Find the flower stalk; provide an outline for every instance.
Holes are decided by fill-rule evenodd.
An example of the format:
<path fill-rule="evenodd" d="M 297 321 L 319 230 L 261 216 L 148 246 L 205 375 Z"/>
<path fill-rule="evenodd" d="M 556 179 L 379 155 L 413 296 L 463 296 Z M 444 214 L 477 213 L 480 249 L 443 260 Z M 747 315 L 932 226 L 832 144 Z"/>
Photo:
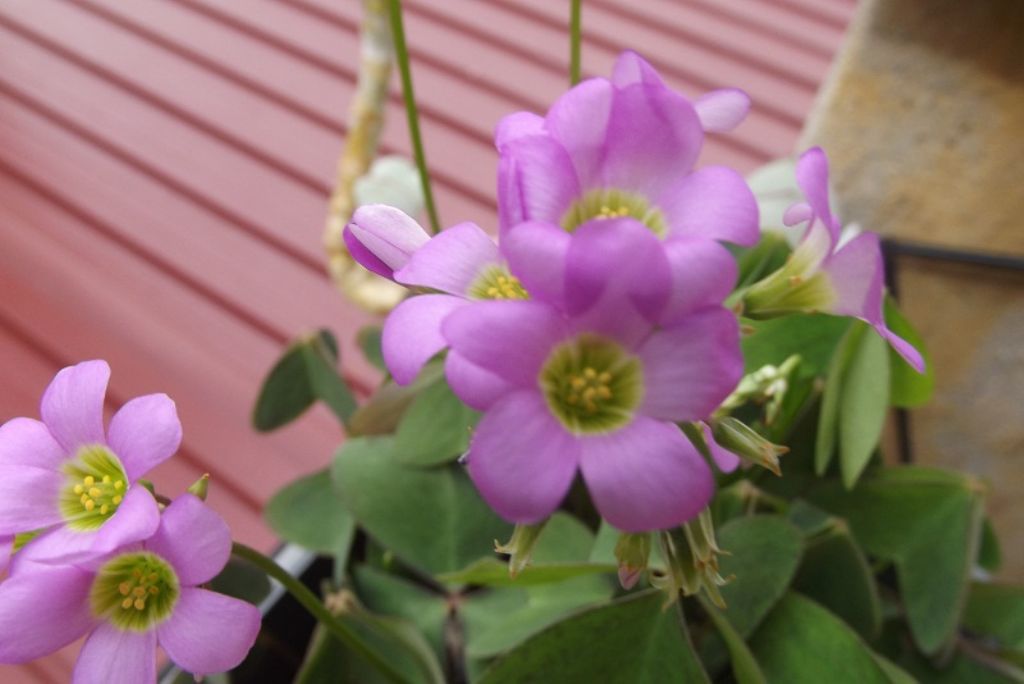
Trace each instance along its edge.
<path fill-rule="evenodd" d="M 572 0 L 571 5 L 570 30 L 570 85 L 574 86 L 580 82 L 581 76 L 581 0 Z"/>

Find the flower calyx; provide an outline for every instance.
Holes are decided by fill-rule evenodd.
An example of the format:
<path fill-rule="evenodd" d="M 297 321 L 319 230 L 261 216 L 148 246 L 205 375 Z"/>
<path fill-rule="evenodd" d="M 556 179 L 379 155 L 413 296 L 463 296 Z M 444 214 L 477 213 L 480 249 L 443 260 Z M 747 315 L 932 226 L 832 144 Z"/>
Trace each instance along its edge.
<path fill-rule="evenodd" d="M 514 579 L 530 562 L 533 550 L 542 531 L 548 519 L 545 519 L 537 523 L 529 524 L 516 524 L 511 537 L 504 545 L 495 540 L 495 552 L 509 555 L 509 576 Z"/>
<path fill-rule="evenodd" d="M 721 447 L 747 461 L 767 469 L 776 475 L 781 476 L 779 457 L 789 451 L 788 447 L 772 443 L 753 429 L 737 419 L 730 416 L 714 421 L 712 428 L 714 439 Z"/>

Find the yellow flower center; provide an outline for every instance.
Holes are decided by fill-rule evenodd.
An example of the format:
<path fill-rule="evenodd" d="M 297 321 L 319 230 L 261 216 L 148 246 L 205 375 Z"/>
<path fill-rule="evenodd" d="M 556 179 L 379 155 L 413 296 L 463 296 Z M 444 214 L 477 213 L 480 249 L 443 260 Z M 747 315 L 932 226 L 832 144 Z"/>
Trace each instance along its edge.
<path fill-rule="evenodd" d="M 469 289 L 469 295 L 474 298 L 491 300 L 510 299 L 528 299 L 529 295 L 519 280 L 504 268 L 499 266 L 492 266 L 483 271 Z"/>
<path fill-rule="evenodd" d="M 602 188 L 590 191 L 573 203 L 562 217 L 561 225 L 567 232 L 572 232 L 589 221 L 630 217 L 642 223 L 661 239 L 667 235 L 668 229 L 664 216 L 660 210 L 639 194 L 608 188 Z"/>
<path fill-rule="evenodd" d="M 88 445 L 80 448 L 75 458 L 64 465 L 62 469 L 67 477 L 67 484 L 60 493 L 59 508 L 68 526 L 80 531 L 96 530 L 113 515 L 122 502 L 129 487 L 127 476 L 120 461 L 110 449 L 101 445 Z"/>
<path fill-rule="evenodd" d="M 103 565 L 97 573 L 90 591 L 90 602 L 94 615 L 98 618 L 107 620 L 123 630 L 145 631 L 170 616 L 180 593 L 180 585 L 176 574 L 168 562 L 150 551 L 120 554 Z"/>

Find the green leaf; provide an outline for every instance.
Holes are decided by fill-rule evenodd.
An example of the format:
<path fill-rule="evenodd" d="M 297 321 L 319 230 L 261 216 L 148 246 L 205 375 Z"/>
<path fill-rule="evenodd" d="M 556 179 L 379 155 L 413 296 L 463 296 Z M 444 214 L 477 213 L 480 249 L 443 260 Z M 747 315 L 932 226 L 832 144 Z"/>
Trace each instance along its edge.
<path fill-rule="evenodd" d="M 511 649 L 525 639 L 582 607 L 605 602 L 613 593 L 613 584 L 605 577 L 589 574 L 547 583 L 522 583 L 527 598 L 524 604 L 496 620 L 487 628 L 476 633 L 468 642 L 467 654 L 475 658 L 493 656 Z M 542 568 L 558 565 L 581 565 L 589 556 L 594 546 L 594 534 L 577 519 L 559 511 L 550 518 L 539 537 L 533 552 L 533 564 Z M 529 565 L 510 587 L 531 570 Z M 507 578 L 507 566 L 502 567 Z"/>
<path fill-rule="evenodd" d="M 991 573 L 998 571 L 1002 563 L 1002 554 L 999 540 L 990 519 L 986 517 L 983 523 L 981 545 L 979 551 L 977 563 L 984 569 Z"/>
<path fill-rule="evenodd" d="M 366 403 L 359 407 L 353 415 L 348 425 L 347 432 L 350 437 L 391 434 L 395 431 L 403 415 L 419 393 L 434 383 L 441 381 L 443 377 L 443 364 L 435 362 L 427 364 L 414 382 L 404 386 L 389 382 L 382 385 Z"/>
<path fill-rule="evenodd" d="M 396 435 L 396 455 L 402 463 L 425 466 L 435 465 L 454 460 L 467 450 L 472 427 L 476 424 L 479 414 L 462 403 L 453 393 L 443 379 L 424 388 L 407 409 L 399 423 Z"/>
<path fill-rule="evenodd" d="M 360 329 L 356 336 L 356 340 L 366 360 L 372 365 L 382 371 L 387 372 L 386 365 L 383 358 L 381 346 L 382 332 L 382 328 L 377 325 L 368 325 Z"/>
<path fill-rule="evenodd" d="M 1024 587 L 997 583 L 973 583 L 971 588 L 963 620 L 964 625 L 976 633 L 996 638 L 1004 648 L 1024 650 Z"/>
<path fill-rule="evenodd" d="M 617 560 L 614 552 L 621 532 L 605 521 L 602 520 L 593 544 L 588 560 L 592 563 L 617 565 Z"/>
<path fill-rule="evenodd" d="M 618 565 L 612 564 L 580 563 L 531 563 L 514 578 L 510 577 L 507 562 L 492 558 L 482 558 L 461 571 L 439 575 L 436 579 L 444 583 L 460 585 L 470 584 L 497 587 L 522 587 L 557 582 L 576 577 L 599 574 L 615 573 Z"/>
<path fill-rule="evenodd" d="M 725 643 L 729 652 L 733 674 L 738 684 L 766 684 L 766 679 L 746 642 L 732 626 L 724 614 L 706 600 L 701 598 L 701 605 L 712 621 Z"/>
<path fill-rule="evenodd" d="M 761 279 L 783 266 L 787 258 L 792 251 L 785 237 L 775 231 L 766 231 L 761 233 L 761 239 L 754 247 L 739 251 L 737 258 L 738 271 L 737 288 L 746 288 Z"/>
<path fill-rule="evenodd" d="M 814 465 L 817 475 L 825 474 L 835 452 L 836 438 L 839 431 L 840 410 L 843 393 L 843 384 L 848 366 L 866 330 L 866 326 L 858 324 L 850 327 L 835 349 L 830 362 L 824 390 L 822 396 L 816 436 Z"/>
<path fill-rule="evenodd" d="M 442 658 L 445 651 L 444 631 L 449 612 L 448 598 L 397 576 L 383 572 L 367 565 L 357 565 L 352 569 L 358 594 L 368 608 L 379 614 L 389 615 L 406 619 L 420 631 L 431 645 L 438 657 Z"/>
<path fill-rule="evenodd" d="M 346 539 L 351 539 L 354 532 L 353 520 L 333 486 L 329 472 L 325 470 L 296 480 L 278 491 L 265 507 L 264 516 L 276 534 L 286 540 L 318 552 L 332 554 L 338 552 Z"/>
<path fill-rule="evenodd" d="M 267 597 L 271 590 L 270 581 L 264 573 L 250 563 L 232 557 L 221 571 L 210 583 L 210 588 L 215 591 L 257 605 Z"/>
<path fill-rule="evenodd" d="M 931 468 L 909 467 L 883 468 L 848 491 L 838 482 L 826 480 L 805 494 L 816 505 L 847 520 L 855 537 L 870 554 L 894 562 L 912 633 L 921 650 L 929 654 L 936 654 L 954 634 L 967 592 L 967 582 L 979 546 L 983 509 L 983 487 L 976 479 L 966 475 Z"/>
<path fill-rule="evenodd" d="M 874 577 L 863 553 L 851 536 L 845 522 L 835 518 L 830 518 L 829 526 L 808 540 L 801 565 L 793 584 L 794 589 L 811 598 L 844 620 L 866 640 L 870 642 L 880 634 L 882 620 L 881 605 Z"/>
<path fill-rule="evenodd" d="M 859 636 L 838 618 L 813 601 L 795 593 L 790 593 L 780 601 L 750 640 L 750 647 L 768 681 L 773 683 L 786 684 L 889 684 L 890 680 Z"/>
<path fill-rule="evenodd" d="M 761 321 L 743 320 L 744 326 L 749 326 L 753 333 L 743 336 L 742 347 L 745 363 L 745 373 L 751 373 L 768 364 L 778 366 L 793 354 L 799 354 L 802 361 L 796 373 L 803 375 L 816 376 L 824 372 L 839 341 L 850 326 L 850 319 L 820 314 L 808 315 L 794 315 Z"/>
<path fill-rule="evenodd" d="M 618 601 L 586 610 L 560 622 L 537 634 L 499 660 L 481 678 L 481 684 L 517 684 L 530 681 L 571 682 L 629 682 L 633 684 L 660 684 L 664 682 L 681 682 L 696 683 L 709 681 L 683 629 L 680 617 L 675 610 L 662 610 L 663 594 L 657 590 L 632 595 Z"/>
<path fill-rule="evenodd" d="M 511 527 L 500 519 L 482 500 L 461 468 L 453 467 L 426 469 L 404 466 L 395 458 L 394 439 L 389 437 L 350 439 L 335 456 L 332 474 L 346 507 L 370 535 L 405 561 L 432 574 L 454 571 L 491 552 L 493 541 L 509 534 Z"/>
<path fill-rule="evenodd" d="M 878 445 L 885 422 L 889 392 L 889 367 L 888 344 L 878 335 L 871 331 L 861 335 L 842 380 L 839 414 L 839 440 L 840 468 L 844 484 L 849 488 L 856 483 Z"/>
<path fill-rule="evenodd" d="M 803 537 L 799 530 L 782 517 L 770 515 L 758 515 L 733 519 L 718 531 L 719 546 L 730 554 L 722 556 L 719 561 L 722 577 L 734 575 L 735 579 L 720 589 L 728 607 L 724 614 L 739 634 L 745 638 L 750 635 L 776 602 L 784 595 L 798 567 L 803 545 Z"/>
<path fill-rule="evenodd" d="M 884 303 L 884 315 L 887 327 L 893 332 L 904 339 L 920 352 L 925 362 L 925 371 L 922 375 L 914 369 L 893 349 L 888 350 L 891 368 L 891 381 L 889 401 L 891 405 L 903 408 L 914 408 L 926 404 L 932 396 L 935 382 L 934 367 L 923 340 L 898 308 L 892 298 L 887 296 Z"/>
<path fill-rule="evenodd" d="M 889 684 L 917 684 L 917 680 L 903 669 L 898 666 L 891 661 L 877 653 L 873 653 L 876 663 L 887 677 Z"/>
<path fill-rule="evenodd" d="M 916 655 L 907 655 L 899 662 L 908 672 L 917 677 L 918 681 L 929 684 L 1021 684 L 1024 680 L 1024 672 L 1015 664 L 999 658 L 991 654 L 984 654 L 984 661 L 966 652 L 960 652 L 947 664 L 941 668 Z"/>
<path fill-rule="evenodd" d="M 337 342 L 329 331 L 321 330 L 293 343 L 273 367 L 262 385 L 253 413 L 253 424 L 259 431 L 269 431 L 287 424 L 302 414 L 318 399 L 323 400 L 344 425 L 356 410 L 356 403 L 348 387 L 336 370 L 338 355 Z"/>

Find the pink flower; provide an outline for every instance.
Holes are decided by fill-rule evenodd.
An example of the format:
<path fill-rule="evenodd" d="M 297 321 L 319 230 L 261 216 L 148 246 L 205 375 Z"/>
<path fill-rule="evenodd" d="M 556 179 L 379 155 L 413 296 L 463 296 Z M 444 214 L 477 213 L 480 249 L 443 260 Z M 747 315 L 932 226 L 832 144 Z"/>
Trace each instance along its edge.
<path fill-rule="evenodd" d="M 105 361 L 88 361 L 59 371 L 43 395 L 40 412 L 43 421 L 16 417 L 0 427 L 0 496 L 6 501 L 0 512 L 0 535 L 9 536 L 25 532 L 42 532 L 32 543 L 34 557 L 42 561 L 60 562 L 108 553 L 121 546 L 151 536 L 159 524 L 159 509 L 150 491 L 136 483 L 145 473 L 175 453 L 181 441 L 181 427 L 173 401 L 164 394 L 147 395 L 130 400 L 113 416 L 108 430 L 104 432 L 103 405 L 110 369 Z"/>
<path fill-rule="evenodd" d="M 260 613 L 253 605 L 198 587 L 216 577 L 228 560 L 231 543 L 229 530 L 223 520 L 192 494 L 183 494 L 165 510 L 154 535 L 143 543 L 130 545 L 110 554 L 72 565 L 36 564 L 31 558 L 20 564 L 0 588 L 0 663 L 22 663 L 46 655 L 88 634 L 75 666 L 73 681 L 77 684 L 142 684 L 156 680 L 155 651 L 159 645 L 178 666 L 197 675 L 228 670 L 240 664 L 254 642 L 260 626 Z"/>
<path fill-rule="evenodd" d="M 658 239 L 644 226 L 630 219 L 618 219 L 601 226 L 582 227 L 571 241 L 561 230 L 562 246 L 531 239 L 542 253 L 563 255 L 524 263 L 520 275 L 529 290 L 531 283 L 548 284 L 547 300 L 477 302 L 452 311 L 442 322 L 443 337 L 451 347 L 446 368 L 449 385 L 467 404 L 486 412 L 473 437 L 468 456 L 468 471 L 485 499 L 500 515 L 515 523 L 534 523 L 546 517 L 560 504 L 579 467 L 601 515 L 621 531 L 640 531 L 671 527 L 696 515 L 709 501 L 714 486 L 710 468 L 673 422 L 698 420 L 711 414 L 735 386 L 743 372 L 736 318 L 719 304 L 731 285 L 730 274 L 709 274 L 700 269 L 680 271 L 689 279 L 671 288 L 673 274 Z M 560 297 L 568 303 L 567 309 L 548 303 Z M 638 281 L 648 284 L 645 290 L 634 287 Z"/>
<path fill-rule="evenodd" d="M 650 65 L 633 52 L 624 52 L 617 61 L 611 79 L 595 78 L 580 83 L 559 98 L 544 117 L 522 111 L 508 116 L 497 125 L 496 142 L 500 155 L 498 191 L 502 236 L 526 221 L 543 221 L 573 232 L 586 223 L 621 217 L 634 217 L 662 239 L 697 237 L 749 245 L 758 239 L 758 214 L 755 199 L 742 177 L 731 169 L 714 166 L 693 170 L 703 142 L 704 130 L 727 130 L 740 122 L 749 108 L 749 99 L 738 90 L 715 91 L 694 103 L 668 88 Z"/>
<path fill-rule="evenodd" d="M 344 230 L 343 237 L 351 255 L 364 268 L 387 278 L 394 278 L 394 273 L 405 265 L 413 253 L 430 239 L 430 235 L 412 218 L 397 208 L 379 204 L 361 205 L 354 213 L 352 219 Z"/>
<path fill-rule="evenodd" d="M 918 372 L 924 372 L 924 359 L 914 347 L 887 328 L 883 317 L 884 268 L 879 239 L 875 233 L 862 232 L 844 242 L 840 222 L 830 209 L 828 163 L 823 149 L 816 147 L 802 153 L 796 168 L 797 181 L 807 201 L 795 204 L 786 211 L 784 220 L 787 225 L 806 223 L 805 233 L 788 262 L 779 270 L 749 288 L 743 298 L 745 313 L 752 317 L 768 317 L 803 311 L 819 311 L 858 318 L 870 324 Z"/>

